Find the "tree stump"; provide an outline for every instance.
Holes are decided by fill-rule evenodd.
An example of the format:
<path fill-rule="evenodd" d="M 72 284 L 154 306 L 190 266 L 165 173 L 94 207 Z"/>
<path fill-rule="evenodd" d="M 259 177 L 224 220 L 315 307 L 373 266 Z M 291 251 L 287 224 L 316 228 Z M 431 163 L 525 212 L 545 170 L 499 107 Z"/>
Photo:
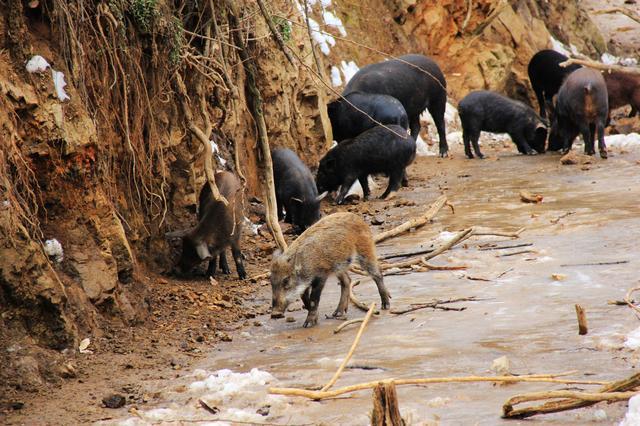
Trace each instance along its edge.
<path fill-rule="evenodd" d="M 405 426 L 405 421 L 401 418 L 398 403 L 395 385 L 392 381 L 387 383 L 380 383 L 374 388 L 373 397 L 373 407 L 371 417 L 371 426 Z"/>

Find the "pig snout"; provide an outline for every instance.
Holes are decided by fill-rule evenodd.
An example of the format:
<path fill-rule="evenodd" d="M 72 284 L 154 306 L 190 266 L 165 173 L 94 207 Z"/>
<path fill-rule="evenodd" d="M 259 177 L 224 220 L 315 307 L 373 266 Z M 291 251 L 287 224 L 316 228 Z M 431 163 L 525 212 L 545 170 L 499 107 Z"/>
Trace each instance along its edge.
<path fill-rule="evenodd" d="M 277 319 L 284 318 L 284 314 L 286 309 L 288 305 L 287 301 L 283 294 L 274 294 L 272 301 L 272 306 L 271 319 Z"/>

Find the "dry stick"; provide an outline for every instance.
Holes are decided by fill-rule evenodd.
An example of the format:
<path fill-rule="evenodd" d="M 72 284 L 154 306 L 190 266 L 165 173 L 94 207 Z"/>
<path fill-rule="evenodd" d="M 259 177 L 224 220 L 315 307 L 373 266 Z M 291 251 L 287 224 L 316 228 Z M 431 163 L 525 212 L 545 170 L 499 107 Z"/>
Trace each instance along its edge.
<path fill-rule="evenodd" d="M 203 130 L 198 127 L 194 122 L 193 116 L 187 102 L 187 97 L 186 88 L 180 74 L 176 72 L 174 76 L 175 85 L 180 98 L 184 116 L 187 122 L 187 127 L 201 143 L 204 149 L 204 171 L 214 199 L 221 202 L 226 206 L 228 202 L 225 197 L 220 194 L 215 181 L 215 174 L 213 164 L 213 157 L 212 148 L 209 140 L 209 136 L 205 134 Z"/>
<path fill-rule="evenodd" d="M 273 168 L 266 125 L 262 109 L 263 107 L 262 98 L 256 82 L 256 66 L 253 57 L 249 55 L 240 31 L 234 31 L 234 37 L 236 44 L 240 48 L 238 52 L 246 74 L 247 97 L 250 102 L 249 106 L 257 126 L 259 151 L 257 156 L 261 183 L 265 192 L 266 216 L 267 224 L 279 248 L 284 251 L 287 246 L 278 221 L 273 173 Z M 228 16 L 230 24 L 237 29 L 241 28 L 238 21 L 238 8 L 234 0 L 225 0 L 230 11 Z"/>
<path fill-rule="evenodd" d="M 635 292 L 639 290 L 640 290 L 640 287 L 634 287 L 630 289 L 629 289 L 624 298 L 624 302 L 632 309 L 635 311 L 636 315 L 640 314 L 640 308 L 633 303 L 635 302 L 631 299 L 631 295 Z"/>
<path fill-rule="evenodd" d="M 503 417 L 512 418 L 524 418 L 539 414 L 545 414 L 552 413 L 580 408 L 595 404 L 598 401 L 588 401 L 575 399 L 567 399 L 559 401 L 552 401 L 539 406 L 530 407 L 514 410 L 513 405 L 509 399 L 503 406 Z M 625 392 L 634 389 L 640 385 L 640 372 L 622 380 L 608 383 L 597 391 L 598 393 L 613 392 Z"/>
<path fill-rule="evenodd" d="M 332 333 L 336 334 L 338 333 L 345 328 L 350 325 L 356 324 L 364 321 L 364 318 L 357 318 L 359 319 L 354 319 L 346 321 L 341 324 L 334 329 Z"/>
<path fill-rule="evenodd" d="M 597 402 L 604 401 L 615 401 L 626 400 L 638 394 L 638 391 L 620 392 L 585 392 L 562 390 L 556 391 L 543 391 L 517 395 L 511 398 L 506 403 L 512 405 L 524 402 L 558 398 L 570 398 L 585 401 Z"/>
<path fill-rule="evenodd" d="M 425 249 L 414 251 L 404 253 L 400 253 L 390 254 L 378 257 L 378 260 L 386 260 L 399 257 L 409 257 L 418 255 L 427 254 L 432 252 L 436 249 L 433 248 L 429 248 L 431 249 Z"/>
<path fill-rule="evenodd" d="M 447 201 L 446 195 L 443 195 L 438 198 L 422 216 L 412 219 L 392 229 L 375 235 L 373 240 L 376 244 L 405 232 L 413 228 L 416 229 L 424 225 L 428 222 L 437 214 Z"/>
<path fill-rule="evenodd" d="M 305 12 L 304 16 L 306 24 L 308 35 L 312 53 L 317 70 L 317 72 L 320 76 L 322 73 L 322 69 L 319 58 L 316 51 L 314 47 L 312 32 L 309 17 L 309 11 L 308 0 L 304 0 L 304 4 Z"/>
<path fill-rule="evenodd" d="M 276 29 L 272 18 L 269 14 L 264 4 L 263 0 L 256 0 L 262 15 L 269 28 L 281 50 L 287 59 L 291 64 L 295 66 L 295 63 L 292 56 L 286 48 L 284 41 L 280 32 Z"/>
<path fill-rule="evenodd" d="M 467 26 L 471 16 L 472 10 L 472 0 L 467 0 L 467 13 L 459 32 L 460 32 L 460 34 L 464 33 L 466 26 Z"/>
<path fill-rule="evenodd" d="M 501 0 L 500 4 L 498 4 L 494 10 L 490 13 L 486 20 L 479 24 L 471 33 L 472 36 L 477 36 L 481 35 L 488 26 L 492 23 L 494 19 L 498 17 L 502 12 L 509 4 L 506 0 Z"/>
<path fill-rule="evenodd" d="M 617 65 L 610 65 L 604 64 L 600 62 L 589 60 L 571 58 L 559 64 L 562 67 L 566 67 L 573 64 L 577 64 L 585 66 L 596 69 L 608 71 L 617 71 L 632 74 L 640 75 L 640 68 L 634 67 L 628 67 Z"/>
<path fill-rule="evenodd" d="M 389 312 L 392 314 L 400 315 L 422 309 L 429 308 L 436 308 L 439 306 L 437 305 L 453 303 L 464 301 L 478 301 L 478 299 L 474 296 L 470 297 L 458 298 L 453 299 L 443 300 L 436 300 L 432 302 L 427 303 L 415 304 L 408 308 L 400 310 L 393 310 Z"/>
<path fill-rule="evenodd" d="M 474 227 L 474 231 L 473 236 L 496 236 L 501 237 L 518 238 L 522 232 L 527 228 L 523 227 L 514 232 L 498 231 L 492 230 L 487 228 L 479 227 Z"/>
<path fill-rule="evenodd" d="M 627 8 L 614 7 L 614 8 L 603 9 L 591 12 L 591 13 L 596 14 L 605 14 L 620 13 L 625 15 L 636 22 L 640 23 L 640 15 Z"/>
<path fill-rule="evenodd" d="M 628 260 L 624 260 L 622 261 L 600 262 L 586 263 L 566 264 L 562 264 L 559 266 L 564 267 L 585 266 L 604 266 L 611 265 L 626 264 L 630 262 Z"/>
<path fill-rule="evenodd" d="M 517 248 L 533 246 L 533 243 L 525 243 L 521 244 L 511 245 L 505 246 L 487 247 L 477 249 L 480 251 L 484 251 L 499 250 Z"/>
<path fill-rule="evenodd" d="M 585 384 L 598 385 L 608 384 L 608 382 L 596 381 L 558 379 L 554 378 L 569 374 L 567 372 L 553 375 L 534 375 L 512 376 L 475 376 L 453 377 L 426 378 L 406 379 L 396 379 L 392 378 L 363 383 L 352 385 L 337 389 L 326 391 L 318 391 L 295 388 L 279 388 L 273 387 L 268 390 L 270 394 L 274 394 L 304 397 L 315 400 L 320 400 L 375 387 L 380 383 L 394 382 L 396 386 L 407 385 L 421 385 L 439 383 L 493 382 L 504 382 L 508 383 L 523 382 L 541 382 L 567 384 Z"/>
<path fill-rule="evenodd" d="M 535 253 L 535 251 L 533 250 L 523 250 L 519 251 L 503 254 L 496 256 L 499 257 L 506 257 L 518 255 L 523 254 L 531 253 Z"/>
<path fill-rule="evenodd" d="M 331 379 L 321 390 L 323 392 L 329 390 L 335 383 L 354 353 L 357 346 L 364 330 L 366 327 L 375 309 L 375 302 L 372 302 L 360 328 L 357 334 L 347 355 L 340 366 Z"/>
<path fill-rule="evenodd" d="M 588 328 L 587 323 L 586 314 L 583 307 L 581 305 L 577 304 L 576 303 L 575 308 L 577 316 L 579 331 L 579 335 L 586 335 L 588 332 Z"/>

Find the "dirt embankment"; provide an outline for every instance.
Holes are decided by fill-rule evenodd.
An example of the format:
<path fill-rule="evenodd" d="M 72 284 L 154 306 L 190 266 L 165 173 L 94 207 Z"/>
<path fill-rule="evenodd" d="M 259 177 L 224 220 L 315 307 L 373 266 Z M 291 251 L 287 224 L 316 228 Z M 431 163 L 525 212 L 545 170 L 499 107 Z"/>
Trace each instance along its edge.
<path fill-rule="evenodd" d="M 465 1 L 421 1 L 377 0 L 368 5 L 338 0 L 326 10 L 314 1 L 311 15 L 320 28 L 335 36 L 335 44 L 325 56 L 317 46 L 313 56 L 306 23 L 294 1 L 269 2 L 270 17 L 297 62 L 293 67 L 277 47 L 255 2 L 240 2 L 239 29 L 231 26 L 229 3 L 215 0 L 204 6 L 183 2 L 124 0 L 89 5 L 63 0 L 30 1 L 7 0 L 0 16 L 0 144 L 0 236 L 0 348 L 6 360 L 0 372 L 0 408 L 11 411 L 13 402 L 26 400 L 22 392 L 45 389 L 52 383 L 95 374 L 109 377 L 111 364 L 107 354 L 125 352 L 124 366 L 151 367 L 145 359 L 171 358 L 176 346 L 190 357 L 202 346 L 226 337 L 223 330 L 252 315 L 251 297 L 255 283 L 241 283 L 225 277 L 215 286 L 205 280 L 176 281 L 158 276 L 169 267 L 178 247 L 164 240 L 164 232 L 193 224 L 198 189 L 204 184 L 202 146 L 185 121 L 184 99 L 196 125 L 217 145 L 217 166 L 245 174 L 247 199 L 262 196 L 257 171 L 254 118 L 248 113 L 245 74 L 231 34 L 240 30 L 258 67 L 258 78 L 271 144 L 294 148 L 308 164 L 314 165 L 331 140 L 324 104 L 336 95 L 329 88 L 332 68 L 352 59 L 359 66 L 385 58 L 381 52 L 397 54 L 418 51 L 436 57 L 447 75 L 451 98 L 459 99 L 467 89 L 492 88 L 526 98 L 526 61 L 535 50 L 550 46 L 549 34 L 588 53 L 601 52 L 604 44 L 575 0 L 556 6 L 542 0 L 521 2 L 474 1 L 469 11 Z M 244 237 L 250 275 L 264 271 L 274 244 L 268 234 Z M 47 258 L 42 243 L 52 237 L 60 242 L 65 254 L 56 260 Z M 43 72 L 28 73 L 24 64 L 35 55 L 42 55 L 51 66 Z M 56 91 L 52 71 L 64 72 L 68 101 Z M 247 202 L 247 217 L 255 223 L 263 219 L 262 205 Z M 95 356 L 87 357 L 76 353 L 80 340 L 90 336 Z M 327 10 L 342 20 L 347 36 L 328 24 Z M 187 90 L 184 98 L 176 84 L 176 74 L 184 80 Z M 315 77 L 318 64 L 326 86 Z"/>

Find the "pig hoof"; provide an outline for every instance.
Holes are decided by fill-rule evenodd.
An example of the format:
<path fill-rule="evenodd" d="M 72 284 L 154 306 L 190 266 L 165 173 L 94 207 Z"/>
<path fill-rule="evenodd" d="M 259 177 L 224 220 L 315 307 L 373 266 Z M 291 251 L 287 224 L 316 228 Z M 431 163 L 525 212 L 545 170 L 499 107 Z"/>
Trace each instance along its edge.
<path fill-rule="evenodd" d="M 385 310 L 389 310 L 390 308 L 390 302 L 388 301 L 384 302 L 382 302 L 382 309 Z"/>
<path fill-rule="evenodd" d="M 339 311 L 335 311 L 332 315 L 332 318 L 337 319 L 346 319 L 347 317 L 346 312 Z"/>
<path fill-rule="evenodd" d="M 440 156 L 441 158 L 445 158 L 448 157 L 448 150 L 446 151 L 440 151 Z"/>
<path fill-rule="evenodd" d="M 474 158 L 473 154 L 469 153 L 467 153 L 465 154 L 468 159 L 472 159 Z"/>
<path fill-rule="evenodd" d="M 309 319 L 307 318 L 304 323 L 303 326 L 305 328 L 309 328 L 317 325 L 317 318 L 311 319 Z"/>
<path fill-rule="evenodd" d="M 608 154 L 606 150 L 602 150 L 601 152 L 600 150 L 600 156 L 602 159 L 606 159 L 608 158 Z"/>

